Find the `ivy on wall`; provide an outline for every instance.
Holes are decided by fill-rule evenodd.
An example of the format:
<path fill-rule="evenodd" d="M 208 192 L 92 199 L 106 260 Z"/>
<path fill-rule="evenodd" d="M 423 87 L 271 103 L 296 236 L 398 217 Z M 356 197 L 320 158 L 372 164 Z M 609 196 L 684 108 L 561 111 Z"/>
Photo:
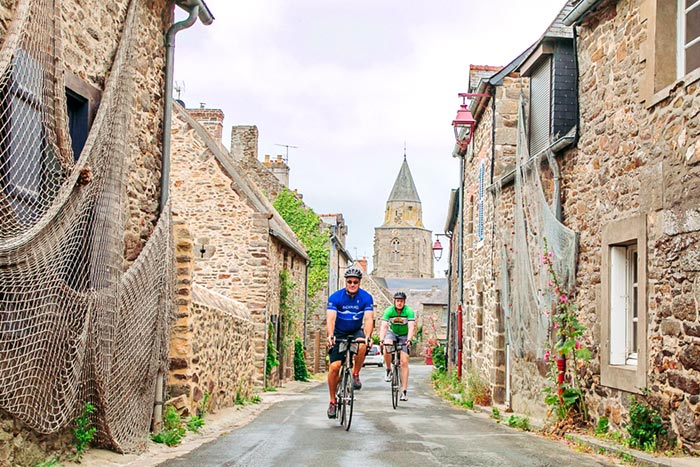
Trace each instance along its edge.
<path fill-rule="evenodd" d="M 312 310 L 316 307 L 320 298 L 316 296 L 326 286 L 328 279 L 329 249 L 329 237 L 327 229 L 323 227 L 319 216 L 311 209 L 305 206 L 299 198 L 289 189 L 284 189 L 278 194 L 273 203 L 275 208 L 307 249 L 307 253 L 311 260 L 308 277 L 308 294 Z"/>

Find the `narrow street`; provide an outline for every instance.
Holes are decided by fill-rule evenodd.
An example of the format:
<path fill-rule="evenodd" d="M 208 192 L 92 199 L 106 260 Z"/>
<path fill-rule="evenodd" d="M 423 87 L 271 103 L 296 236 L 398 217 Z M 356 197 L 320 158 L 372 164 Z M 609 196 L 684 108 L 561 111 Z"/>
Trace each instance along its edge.
<path fill-rule="evenodd" d="M 356 393 L 355 411 L 350 432 L 344 431 L 337 422 L 326 418 L 327 396 L 326 385 L 321 385 L 305 393 L 297 394 L 263 412 L 251 423 L 193 451 L 186 455 L 160 464 L 169 467 L 300 466 L 520 466 L 595 466 L 614 465 L 606 458 L 578 453 L 559 442 L 499 425 L 483 413 L 458 409 L 434 395 L 429 380 L 432 367 L 414 363 L 408 402 L 400 402 L 397 410 L 392 410 L 388 383 L 383 382 L 383 369 L 374 367 L 363 369 L 363 389 Z"/>

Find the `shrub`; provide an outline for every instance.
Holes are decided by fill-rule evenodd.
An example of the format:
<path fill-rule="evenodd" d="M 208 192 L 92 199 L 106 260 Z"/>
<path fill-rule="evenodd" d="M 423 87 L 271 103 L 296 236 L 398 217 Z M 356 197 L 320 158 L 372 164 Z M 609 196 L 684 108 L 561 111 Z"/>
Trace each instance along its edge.
<path fill-rule="evenodd" d="M 295 338 L 294 359 L 294 379 L 298 381 L 308 381 L 309 375 L 306 365 L 304 355 L 304 351 L 302 342 L 300 338 Z"/>
<path fill-rule="evenodd" d="M 86 402 L 81 415 L 75 421 L 75 428 L 72 430 L 75 437 L 74 445 L 76 449 L 75 460 L 80 462 L 84 453 L 87 449 L 94 438 L 97 428 L 93 426 L 91 415 L 96 412 L 96 407 L 90 403 Z"/>
<path fill-rule="evenodd" d="M 163 443 L 171 447 L 179 444 L 186 431 L 185 427 L 183 425 L 180 415 L 174 407 L 167 404 L 163 418 L 163 428 L 159 433 L 151 435 L 151 439 L 155 442 L 159 443 Z"/>
<path fill-rule="evenodd" d="M 626 428 L 629 435 L 628 443 L 630 447 L 644 450 L 649 452 L 658 450 L 661 443 L 661 438 L 668 432 L 665 428 L 659 412 L 637 398 L 633 398 L 629 410 L 630 421 Z"/>

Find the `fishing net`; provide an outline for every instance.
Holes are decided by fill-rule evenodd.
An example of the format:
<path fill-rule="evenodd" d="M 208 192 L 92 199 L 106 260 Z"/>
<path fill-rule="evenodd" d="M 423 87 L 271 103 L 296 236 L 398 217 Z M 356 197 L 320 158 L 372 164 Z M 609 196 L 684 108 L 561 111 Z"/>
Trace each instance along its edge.
<path fill-rule="evenodd" d="M 63 71 L 60 0 L 19 0 L 11 23 L 0 48 L 0 408 L 40 433 L 54 433 L 66 427 L 81 413 L 86 401 L 96 405 L 97 443 L 123 452 L 141 449 L 149 431 L 157 374 L 166 368 L 174 270 L 169 205 L 164 212 L 138 258 L 124 271 L 124 233 L 126 218 L 126 164 L 137 135 L 130 117 L 133 111 L 135 39 L 143 13 L 139 1 L 131 0 L 126 10 L 119 43 L 95 120 L 79 157 L 74 159 L 69 131 Z"/>
<path fill-rule="evenodd" d="M 558 168 L 551 151 L 531 156 L 528 151 L 525 116 L 525 97 L 521 95 L 519 106 L 517 150 L 513 202 L 513 225 L 500 227 L 500 277 L 508 339 L 515 356 L 533 358 L 541 357 L 548 346 L 551 313 L 558 298 L 550 285 L 551 275 L 542 261 L 542 255 L 546 245 L 548 251 L 552 252 L 555 271 L 563 292 L 570 293 L 574 290 L 578 235 L 562 223 L 554 213 L 558 211 L 559 195 L 557 182 Z M 501 190 L 496 198 L 503 201 L 505 193 Z"/>

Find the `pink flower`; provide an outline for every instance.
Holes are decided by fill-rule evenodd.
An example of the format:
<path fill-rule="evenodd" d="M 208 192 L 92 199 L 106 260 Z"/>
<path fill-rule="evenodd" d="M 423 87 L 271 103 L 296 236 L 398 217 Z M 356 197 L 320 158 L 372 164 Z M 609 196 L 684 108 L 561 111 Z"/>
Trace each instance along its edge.
<path fill-rule="evenodd" d="M 551 351 L 547 350 L 544 355 L 544 359 L 545 361 L 549 361 L 550 357 L 550 352 Z"/>
<path fill-rule="evenodd" d="M 553 252 L 550 251 L 548 254 L 548 256 L 551 260 L 553 257 Z"/>
<path fill-rule="evenodd" d="M 581 348 L 581 346 L 580 342 L 577 341 L 575 344 L 575 349 L 577 349 L 577 350 Z"/>
<path fill-rule="evenodd" d="M 560 302 L 564 303 L 567 302 L 568 299 L 566 295 L 565 294 L 561 294 L 561 296 L 559 298 Z"/>
<path fill-rule="evenodd" d="M 553 282 L 551 279 L 548 284 L 550 287 L 553 286 Z"/>

